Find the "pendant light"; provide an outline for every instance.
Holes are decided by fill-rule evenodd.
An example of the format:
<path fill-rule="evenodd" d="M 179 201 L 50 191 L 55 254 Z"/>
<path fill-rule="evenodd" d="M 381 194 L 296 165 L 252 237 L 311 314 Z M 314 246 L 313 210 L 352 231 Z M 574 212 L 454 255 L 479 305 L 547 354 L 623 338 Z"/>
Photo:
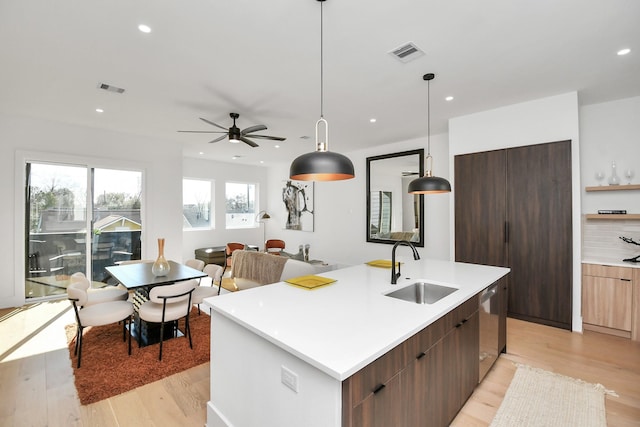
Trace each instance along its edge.
<path fill-rule="evenodd" d="M 426 80 L 428 84 L 428 138 L 428 151 L 426 159 L 426 168 L 424 177 L 418 178 L 410 182 L 408 189 L 409 194 L 434 194 L 451 192 L 451 185 L 446 179 L 434 176 L 432 175 L 433 158 L 430 153 L 430 81 L 434 79 L 435 75 L 432 73 L 428 73 L 423 76 L 423 80 Z"/>
<path fill-rule="evenodd" d="M 320 44 L 320 63 L 321 67 L 320 74 L 320 90 L 321 94 L 320 113 L 320 118 L 316 123 L 315 129 L 316 135 L 316 151 L 304 154 L 298 157 L 291 163 L 290 170 L 290 178 L 296 180 L 327 181 L 332 181 L 350 179 L 355 177 L 354 168 L 350 159 L 343 155 L 329 151 L 328 142 L 328 124 L 323 115 L 323 10 L 322 5 L 325 0 L 317 0 L 321 3 L 320 22 L 321 31 Z M 320 127 L 322 126 L 324 130 L 324 140 L 320 141 Z"/>

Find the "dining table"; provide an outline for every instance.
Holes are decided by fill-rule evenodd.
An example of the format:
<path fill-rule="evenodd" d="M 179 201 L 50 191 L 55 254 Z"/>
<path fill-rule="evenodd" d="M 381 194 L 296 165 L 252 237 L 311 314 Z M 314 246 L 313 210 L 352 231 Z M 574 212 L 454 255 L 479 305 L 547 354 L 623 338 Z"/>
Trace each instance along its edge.
<path fill-rule="evenodd" d="M 173 284 L 177 282 L 207 277 L 206 273 L 174 261 L 168 261 L 170 267 L 168 273 L 163 276 L 157 276 L 153 274 L 152 269 L 153 262 L 144 262 L 109 266 L 105 267 L 106 271 L 123 286 L 133 292 L 134 318 L 130 330 L 131 336 L 144 346 L 160 342 L 160 324 L 142 321 L 138 315 L 138 310 L 141 305 L 148 300 L 149 291 L 154 287 Z M 164 339 L 169 339 L 181 335 L 177 329 L 177 322 L 173 322 L 173 327 L 165 328 Z"/>

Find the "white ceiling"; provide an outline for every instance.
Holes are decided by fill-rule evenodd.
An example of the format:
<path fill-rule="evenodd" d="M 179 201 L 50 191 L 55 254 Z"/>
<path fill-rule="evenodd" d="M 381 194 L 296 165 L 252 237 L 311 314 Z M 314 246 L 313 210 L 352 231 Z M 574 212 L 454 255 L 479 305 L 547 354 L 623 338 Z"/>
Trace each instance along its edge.
<path fill-rule="evenodd" d="M 232 155 L 244 156 L 238 162 L 253 164 L 291 161 L 295 156 L 315 149 L 314 126 L 320 114 L 320 2 L 313 0 L 57 0 L 0 0 L 0 110 L 70 123 L 173 140 L 183 147 L 185 155 L 229 161 Z M 640 95 L 640 0 L 392 0 L 327 0 L 324 4 L 324 116 L 329 123 L 330 150 L 342 152 L 423 136 L 427 133 L 427 84 L 421 76 L 430 71 L 437 75 L 431 83 L 431 134 L 446 132 L 448 118 L 577 90 L 581 105 Z M 279 150 L 272 141 L 257 140 L 259 149 L 226 141 L 206 143 L 218 135 L 182 134 L 176 130 L 218 130 L 197 119 L 203 117 L 225 126 L 231 126 L 230 112 L 240 113 L 239 128 L 264 123 L 269 129 L 260 133 L 287 137 Z M 411 62 L 401 63 L 387 53 L 410 40 L 427 54 Z M 126 89 L 121 95 L 96 89 L 100 81 Z M 152 33 L 144 34 L 136 28 L 142 22 L 152 27 Z M 615 53 L 625 47 L 633 50 L 624 57 Z"/>

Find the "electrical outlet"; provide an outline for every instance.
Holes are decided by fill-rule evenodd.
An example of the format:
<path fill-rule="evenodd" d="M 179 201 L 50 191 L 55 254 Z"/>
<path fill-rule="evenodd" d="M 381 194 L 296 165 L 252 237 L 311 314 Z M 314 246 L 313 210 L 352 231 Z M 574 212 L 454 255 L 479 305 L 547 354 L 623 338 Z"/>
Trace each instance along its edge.
<path fill-rule="evenodd" d="M 298 375 L 289 369 L 284 366 L 281 366 L 281 382 L 296 393 L 298 392 Z"/>

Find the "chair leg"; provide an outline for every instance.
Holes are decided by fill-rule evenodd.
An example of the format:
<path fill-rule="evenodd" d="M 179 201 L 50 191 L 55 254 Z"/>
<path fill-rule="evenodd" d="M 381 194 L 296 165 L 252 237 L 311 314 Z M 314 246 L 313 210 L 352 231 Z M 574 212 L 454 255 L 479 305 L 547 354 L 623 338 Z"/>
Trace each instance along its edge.
<path fill-rule="evenodd" d="M 187 316 L 185 318 L 185 329 L 188 335 L 190 347 L 193 350 L 191 333 L 189 319 L 189 314 L 187 314 Z"/>
<path fill-rule="evenodd" d="M 78 324 L 77 326 L 74 350 L 74 355 L 77 355 L 78 353 L 78 343 L 79 343 L 81 327 Z"/>
<path fill-rule="evenodd" d="M 129 326 L 129 330 L 128 345 L 128 355 L 131 355 L 131 326 L 132 328 L 131 321 L 131 317 L 129 316 L 126 320 L 126 321 Z"/>
<path fill-rule="evenodd" d="M 142 332 L 141 323 L 142 321 L 140 316 L 138 316 L 137 328 L 138 340 L 138 345 L 139 349 L 141 347 L 142 337 Z"/>
<path fill-rule="evenodd" d="M 79 333 L 77 342 L 76 343 L 78 352 L 77 353 L 78 355 L 77 368 L 80 368 L 81 366 L 82 343 L 83 332 L 83 329 L 80 325 L 78 328 Z"/>
<path fill-rule="evenodd" d="M 200 304 L 197 304 L 198 311 L 198 315 L 202 314 L 201 313 L 200 308 Z"/>
<path fill-rule="evenodd" d="M 164 336 L 164 320 L 161 324 L 160 334 L 160 338 L 159 357 L 160 362 L 162 359 L 163 340 Z"/>

